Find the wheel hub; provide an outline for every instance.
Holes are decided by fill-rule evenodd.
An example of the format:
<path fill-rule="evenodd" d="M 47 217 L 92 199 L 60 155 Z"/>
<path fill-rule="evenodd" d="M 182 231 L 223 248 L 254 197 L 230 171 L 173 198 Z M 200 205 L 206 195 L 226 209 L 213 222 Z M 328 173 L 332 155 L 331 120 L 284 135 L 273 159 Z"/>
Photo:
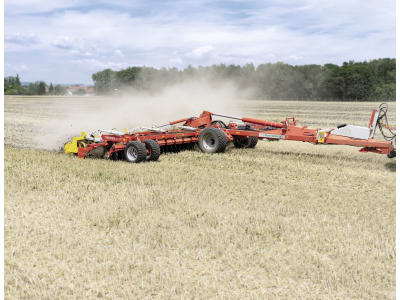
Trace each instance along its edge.
<path fill-rule="evenodd" d="M 127 151 L 127 155 L 129 159 L 133 161 L 137 159 L 137 153 L 136 149 L 133 148 L 135 147 L 129 147 L 129 149 Z"/>
<path fill-rule="evenodd" d="M 214 137 L 210 134 L 209 134 L 205 136 L 203 142 L 204 140 L 203 144 L 204 148 L 208 149 L 206 150 L 211 150 L 215 148 L 216 146 L 216 142 Z"/>

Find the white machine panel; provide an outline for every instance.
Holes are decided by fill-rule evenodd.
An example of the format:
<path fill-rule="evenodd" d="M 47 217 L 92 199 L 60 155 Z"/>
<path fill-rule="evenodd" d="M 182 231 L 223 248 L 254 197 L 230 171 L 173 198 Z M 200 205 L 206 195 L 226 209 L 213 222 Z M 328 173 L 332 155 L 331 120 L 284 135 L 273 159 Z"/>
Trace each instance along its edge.
<path fill-rule="evenodd" d="M 375 114 L 374 113 L 374 118 L 372 124 L 370 128 L 370 134 L 369 138 L 373 138 L 375 131 L 375 130 L 377 123 L 378 117 L 379 119 L 380 112 L 379 108 L 376 110 L 374 110 Z"/>
<path fill-rule="evenodd" d="M 259 137 L 263 138 L 278 139 L 285 139 L 285 135 L 269 134 L 263 133 L 259 133 Z"/>
<path fill-rule="evenodd" d="M 336 135 L 345 136 L 347 137 L 368 140 L 368 139 L 370 135 L 370 128 L 352 125 L 346 125 L 346 126 L 336 129 L 333 130 L 329 133 Z"/>

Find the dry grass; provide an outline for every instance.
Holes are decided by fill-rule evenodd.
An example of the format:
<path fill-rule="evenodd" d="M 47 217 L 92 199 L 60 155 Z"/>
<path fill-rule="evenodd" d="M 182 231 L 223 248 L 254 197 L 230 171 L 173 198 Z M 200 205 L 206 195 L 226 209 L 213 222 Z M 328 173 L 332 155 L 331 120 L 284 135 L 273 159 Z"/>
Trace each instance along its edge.
<path fill-rule="evenodd" d="M 68 157 L 60 153 L 9 146 L 5 150 L 5 292 L 7 298 L 30 299 L 141 298 L 172 299 L 242 299 L 246 298 L 277 299 L 395 299 L 395 162 L 379 155 L 358 153 L 356 148 L 337 146 L 321 146 L 292 142 L 260 142 L 255 150 L 228 149 L 224 154 L 208 155 L 198 152 L 186 152 L 161 156 L 159 162 L 134 165 L 123 162 Z M 368 123 L 370 110 L 377 104 L 268 102 L 270 110 L 266 110 L 266 102 L 255 101 L 248 104 L 249 116 L 265 116 L 280 120 L 292 111 L 301 120 L 319 122 L 321 126 L 350 122 L 361 125 Z M 10 100 L 6 100 L 6 133 L 12 140 L 12 122 L 20 113 L 26 122 L 30 119 L 28 111 L 10 113 Z"/>

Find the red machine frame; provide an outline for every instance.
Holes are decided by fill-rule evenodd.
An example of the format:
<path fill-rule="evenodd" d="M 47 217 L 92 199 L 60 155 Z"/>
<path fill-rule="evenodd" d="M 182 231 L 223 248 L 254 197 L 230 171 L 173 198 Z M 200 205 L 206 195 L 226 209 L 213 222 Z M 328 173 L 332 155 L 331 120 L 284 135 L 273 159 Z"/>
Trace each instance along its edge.
<path fill-rule="evenodd" d="M 208 143 L 215 143 L 216 133 L 225 144 L 233 141 L 236 145 L 235 141 L 250 139 L 257 139 L 253 145 L 254 147 L 258 140 L 287 140 L 307 142 L 315 144 L 348 145 L 350 146 L 361 147 L 360 152 L 373 152 L 381 154 L 386 154 L 390 157 L 395 157 L 395 148 L 391 142 L 372 139 L 375 129 L 378 111 L 374 110 L 372 114 L 368 129 L 371 133 L 370 137 L 363 139 L 340 135 L 331 133 L 336 129 L 325 130 L 319 129 L 311 129 L 306 126 L 301 127 L 296 125 L 297 121 L 293 118 L 287 118 L 281 122 L 273 122 L 244 117 L 240 118 L 212 113 L 204 110 L 199 117 L 193 117 L 176 120 L 165 125 L 143 131 L 137 131 L 129 133 L 118 134 L 110 132 L 101 134 L 101 139 L 96 140 L 90 137 L 77 143 L 77 155 L 81 158 L 85 157 L 96 148 L 103 147 L 108 158 L 124 153 L 127 145 L 132 142 L 144 142 L 148 140 L 152 140 L 156 142 L 160 148 L 177 145 L 193 145 L 200 142 L 204 143 L 203 133 L 207 130 L 211 133 Z M 220 120 L 213 120 L 213 116 L 218 117 L 223 117 L 241 121 L 242 125 L 231 121 L 227 124 Z M 224 151 L 226 145 L 223 145 L 217 150 L 204 151 L 204 147 L 199 147 L 205 152 L 211 153 Z M 147 148 L 147 156 L 151 149 Z M 209 128 L 216 128 L 210 131 Z"/>

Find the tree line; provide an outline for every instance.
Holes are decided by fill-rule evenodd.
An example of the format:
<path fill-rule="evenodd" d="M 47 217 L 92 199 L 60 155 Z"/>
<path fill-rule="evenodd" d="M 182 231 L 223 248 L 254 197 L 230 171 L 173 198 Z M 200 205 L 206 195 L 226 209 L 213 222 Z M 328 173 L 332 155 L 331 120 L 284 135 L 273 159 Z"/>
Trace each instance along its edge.
<path fill-rule="evenodd" d="M 256 68 L 253 64 L 239 65 L 228 65 L 222 64 L 195 68 L 190 65 L 181 71 L 176 68 L 165 68 L 157 69 L 149 67 L 131 67 L 117 71 L 106 69 L 92 75 L 96 93 L 98 95 L 115 93 L 122 89 L 129 88 L 145 91 L 158 91 L 169 85 L 184 82 L 185 80 L 206 78 L 213 82 L 217 82 L 221 80 L 232 80 L 239 89 L 252 89 L 250 98 L 259 99 L 284 100 L 328 100 L 351 101 L 395 100 L 396 59 L 384 58 L 369 61 L 359 62 L 350 61 L 344 62 L 341 66 L 333 64 L 319 65 L 315 64 L 305 65 L 292 65 L 280 62 L 260 64 Z"/>
<path fill-rule="evenodd" d="M 27 86 L 22 85 L 18 74 L 15 76 L 9 76 L 4 78 L 4 94 L 7 95 L 46 95 L 44 94 L 51 95 L 64 95 L 67 90 L 65 86 L 58 84 L 54 86 L 51 82 L 49 87 L 44 81 L 38 81 L 31 83 Z"/>

